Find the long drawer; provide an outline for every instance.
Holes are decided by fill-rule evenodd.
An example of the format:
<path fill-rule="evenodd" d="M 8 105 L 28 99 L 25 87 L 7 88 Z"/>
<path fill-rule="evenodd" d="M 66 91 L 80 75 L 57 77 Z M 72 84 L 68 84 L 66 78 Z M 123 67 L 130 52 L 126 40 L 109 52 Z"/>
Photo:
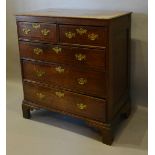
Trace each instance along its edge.
<path fill-rule="evenodd" d="M 89 67 L 99 68 L 103 70 L 105 69 L 105 50 L 93 49 L 76 47 L 64 46 L 48 44 L 35 43 L 19 41 L 20 54 L 22 58 L 27 58 L 44 61 L 51 62 L 68 64 L 80 66 L 91 66 Z"/>
<path fill-rule="evenodd" d="M 64 91 L 56 89 L 44 87 L 40 85 L 32 84 L 33 83 L 24 82 L 24 96 L 25 100 L 29 101 L 35 104 L 37 104 L 44 107 L 57 109 L 60 110 L 70 113 L 75 114 L 86 117 L 90 119 L 98 120 L 104 122 L 106 118 L 105 116 L 106 105 L 104 100 L 98 99 L 93 97 L 89 97 L 84 95 L 81 95 L 67 91 Z"/>
<path fill-rule="evenodd" d="M 91 95 L 98 97 L 103 97 L 103 99 L 106 95 L 105 86 L 105 73 L 87 69 L 83 69 L 66 65 L 50 64 L 42 63 L 38 63 L 30 61 L 24 61 L 22 62 L 23 70 L 23 78 L 29 80 L 35 81 L 48 84 L 51 85 L 56 85 L 60 87 L 63 87 L 70 90 L 81 93 Z"/>
<path fill-rule="evenodd" d="M 107 40 L 107 28 L 103 27 L 99 27 L 85 26 L 77 26 L 65 25 L 61 25 L 59 26 L 60 36 L 60 43 L 73 44 L 85 45 L 96 46 L 106 46 Z"/>
<path fill-rule="evenodd" d="M 56 43 L 57 41 L 56 28 L 56 24 L 39 23 L 22 22 L 18 22 L 18 30 L 19 38 L 27 39 L 32 40 L 36 40 L 48 42 L 52 43 Z"/>

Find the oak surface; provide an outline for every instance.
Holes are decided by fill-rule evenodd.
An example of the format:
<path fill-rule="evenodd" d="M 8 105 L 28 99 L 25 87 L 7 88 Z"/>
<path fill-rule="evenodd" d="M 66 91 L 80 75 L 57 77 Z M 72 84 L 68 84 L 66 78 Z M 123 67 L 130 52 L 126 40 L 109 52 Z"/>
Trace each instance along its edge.
<path fill-rule="evenodd" d="M 131 12 L 123 12 L 99 11 L 95 11 L 63 10 L 50 10 L 46 11 L 40 11 L 33 13 L 20 14 L 16 15 L 19 42 L 19 46 L 24 94 L 24 98 L 22 106 L 23 114 L 23 118 L 30 118 L 31 116 L 30 110 L 43 108 L 49 110 L 58 112 L 85 120 L 89 125 L 94 127 L 99 130 L 103 138 L 103 142 L 110 145 L 113 141 L 116 129 L 119 124 L 121 116 L 129 116 L 131 110 L 130 99 L 130 86 L 129 79 L 130 75 L 129 71 L 130 63 L 130 38 L 131 16 Z"/>

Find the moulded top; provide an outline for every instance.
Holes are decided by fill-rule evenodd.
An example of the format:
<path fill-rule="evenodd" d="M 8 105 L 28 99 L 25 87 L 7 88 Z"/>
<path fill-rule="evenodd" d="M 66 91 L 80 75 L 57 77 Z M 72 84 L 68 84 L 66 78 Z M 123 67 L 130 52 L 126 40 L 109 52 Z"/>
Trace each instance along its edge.
<path fill-rule="evenodd" d="M 104 19 L 110 19 L 119 17 L 125 15 L 129 14 L 132 12 L 122 11 L 116 11 L 100 10 L 88 10 L 72 9 L 48 9 L 44 10 L 39 10 L 30 12 L 26 12 L 15 14 L 18 16 L 24 15 L 25 16 L 40 16 L 57 17 L 64 17 L 77 18 L 81 18 Z"/>

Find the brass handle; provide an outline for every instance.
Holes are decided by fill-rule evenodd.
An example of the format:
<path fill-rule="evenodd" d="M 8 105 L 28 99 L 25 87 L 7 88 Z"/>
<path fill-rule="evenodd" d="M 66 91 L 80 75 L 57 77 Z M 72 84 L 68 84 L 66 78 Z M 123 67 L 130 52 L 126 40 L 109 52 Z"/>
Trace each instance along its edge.
<path fill-rule="evenodd" d="M 33 23 L 32 26 L 34 29 L 39 29 L 40 28 L 40 24 L 36 23 Z"/>
<path fill-rule="evenodd" d="M 64 97 L 64 93 L 62 92 L 55 92 L 56 96 L 58 96 L 60 98 Z"/>
<path fill-rule="evenodd" d="M 80 54 L 75 54 L 76 61 L 77 60 L 79 61 L 86 60 L 86 55 L 79 53 Z"/>
<path fill-rule="evenodd" d="M 44 52 L 43 51 L 41 48 L 34 48 L 33 50 L 34 54 L 39 55 Z"/>
<path fill-rule="evenodd" d="M 44 30 L 41 30 L 42 35 L 47 36 L 50 32 L 50 30 L 46 29 L 42 29 Z"/>
<path fill-rule="evenodd" d="M 56 54 L 62 53 L 61 52 L 62 49 L 58 47 L 54 47 L 53 50 Z"/>
<path fill-rule="evenodd" d="M 28 35 L 31 31 L 31 30 L 27 28 L 23 28 L 22 30 L 25 35 Z"/>
<path fill-rule="evenodd" d="M 35 72 L 37 77 L 41 77 L 46 74 L 44 73 L 46 72 L 42 71 L 36 70 Z"/>
<path fill-rule="evenodd" d="M 78 28 L 80 29 L 76 29 L 76 32 L 81 35 L 88 33 L 87 32 L 87 30 L 82 28 Z"/>
<path fill-rule="evenodd" d="M 82 103 L 78 104 L 77 103 L 77 107 L 81 110 L 83 110 L 87 108 L 87 105 L 86 105 Z"/>
<path fill-rule="evenodd" d="M 40 99 L 46 98 L 45 97 L 45 95 L 41 93 L 36 93 L 37 97 Z"/>
<path fill-rule="evenodd" d="M 78 80 L 77 78 L 78 84 L 83 85 L 87 83 L 87 79 L 85 78 L 79 78 Z"/>
<path fill-rule="evenodd" d="M 93 41 L 97 39 L 98 38 L 98 34 L 92 33 L 90 34 L 88 34 L 88 39 Z"/>
<path fill-rule="evenodd" d="M 71 32 L 66 32 L 65 35 L 67 38 L 72 39 L 74 36 L 75 38 L 75 33 Z"/>
<path fill-rule="evenodd" d="M 60 66 L 56 67 L 55 70 L 59 73 L 63 73 L 65 69 Z"/>

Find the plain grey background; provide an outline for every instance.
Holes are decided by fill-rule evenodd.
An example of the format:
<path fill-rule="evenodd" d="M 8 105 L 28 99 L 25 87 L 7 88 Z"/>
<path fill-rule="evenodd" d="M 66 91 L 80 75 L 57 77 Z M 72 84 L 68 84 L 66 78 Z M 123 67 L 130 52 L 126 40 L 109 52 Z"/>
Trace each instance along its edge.
<path fill-rule="evenodd" d="M 148 13 L 147 5 L 148 1 L 146 0 L 133 0 L 135 1 L 129 0 L 7 0 L 7 80 L 14 81 L 21 81 L 20 69 L 19 56 L 17 36 L 16 24 L 14 15 L 18 12 L 29 11 L 41 9 L 52 8 L 70 8 L 74 9 L 78 8 L 83 9 L 92 9 L 109 10 L 118 10 L 131 11 L 133 12 L 132 17 L 131 45 L 131 91 L 132 103 L 141 105 L 147 107 L 148 94 L 147 93 L 147 84 L 148 78 L 147 74 L 148 70 L 148 47 L 147 49 L 148 41 L 147 31 L 148 27 L 147 23 L 148 19 Z"/>

